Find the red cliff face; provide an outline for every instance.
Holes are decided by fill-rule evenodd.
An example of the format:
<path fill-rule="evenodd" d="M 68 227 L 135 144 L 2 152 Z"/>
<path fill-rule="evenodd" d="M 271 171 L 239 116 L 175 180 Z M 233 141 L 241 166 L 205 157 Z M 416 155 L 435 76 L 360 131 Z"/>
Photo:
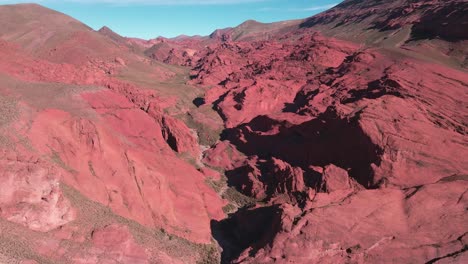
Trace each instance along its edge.
<path fill-rule="evenodd" d="M 306 20 L 267 24 L 249 21 L 236 27 L 217 31 L 209 37 L 182 37 L 147 41 L 121 37 L 107 28 L 95 32 L 71 18 L 35 5 L 0 6 L 0 21 L 11 26 L 0 29 L 0 189 L 0 262 L 11 263 L 385 263 L 463 263 L 467 261 L 466 213 L 468 184 L 467 111 L 468 74 L 466 69 L 467 39 L 464 31 L 453 24 L 466 25 L 465 1 L 386 1 L 345 1 L 335 8 Z M 12 25 L 11 18 L 24 12 L 58 41 L 43 37 L 24 20 Z M 16 38 L 26 31 L 28 38 Z M 49 21 L 41 20 L 45 11 Z"/>
<path fill-rule="evenodd" d="M 102 260 L 116 259 L 123 263 L 152 263 L 156 260 L 178 263 L 194 262 L 204 257 L 204 246 L 195 247 L 191 244 L 211 244 L 210 220 L 224 218 L 221 198 L 205 184 L 206 178 L 188 161 L 200 159 L 201 152 L 196 134 L 183 122 L 165 113 L 163 109 L 168 106 L 168 101 L 159 97 L 155 91 L 115 76 L 119 72 L 132 69 L 126 65 L 138 63 L 148 71 L 161 72 L 148 64 L 147 59 L 128 52 L 125 47 L 117 47 L 118 51 L 112 54 L 114 45 L 97 33 L 89 30 L 79 34 L 90 38 L 83 39 L 71 38 L 57 45 L 57 50 L 63 50 L 65 43 L 77 43 L 88 48 L 88 42 L 98 42 L 110 46 L 108 53 L 90 57 L 86 62 L 65 59 L 59 63 L 56 56 L 39 58 L 28 54 L 14 40 L 1 42 L 3 59 L 0 65 L 2 73 L 0 88 L 2 116 L 1 175 L 3 184 L 1 188 L 0 213 L 2 220 L 17 224 L 4 235 L 19 236 L 25 229 L 44 232 L 43 239 L 33 236 L 29 242 L 32 252 L 29 257 L 40 263 L 45 259 L 75 263 L 98 263 Z M 155 236 L 148 236 L 145 243 L 135 241 L 134 236 L 153 231 Z M 101 209 L 106 208 L 108 216 L 95 216 L 102 219 L 86 220 Z M 9 251 L 5 259 L 27 257 Z M 186 253 L 173 254 L 176 247 L 186 247 Z M 98 208 L 88 211 L 84 203 L 95 203 Z M 163 240 L 174 237 L 166 249 L 162 247 Z M 63 245 L 61 241 L 70 241 L 71 245 Z M 37 8 L 27 5 L 23 8 Z"/>
<path fill-rule="evenodd" d="M 214 85 L 218 87 L 207 92 L 206 103 L 212 103 L 225 121 L 225 127 L 230 128 L 248 122 L 259 115 L 282 113 L 287 103 L 292 102 L 302 86 L 306 85 L 307 77 L 331 67 L 339 66 L 344 59 L 354 51 L 358 49 L 357 45 L 332 39 L 328 40 L 318 34 L 310 35 L 306 34 L 295 42 L 284 41 L 224 43 L 213 49 L 208 50 L 193 71 L 193 83 L 205 85 Z"/>

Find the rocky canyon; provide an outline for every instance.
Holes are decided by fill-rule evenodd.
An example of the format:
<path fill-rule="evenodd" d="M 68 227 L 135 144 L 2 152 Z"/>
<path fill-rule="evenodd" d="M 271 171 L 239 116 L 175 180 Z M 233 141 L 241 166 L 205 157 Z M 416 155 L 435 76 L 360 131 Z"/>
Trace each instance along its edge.
<path fill-rule="evenodd" d="M 468 2 L 464 0 L 346 0 L 332 8 L 310 18 L 266 24 L 251 20 L 231 28 L 219 29 L 208 36 L 144 39 L 124 37 L 105 27 L 97 31 L 71 17 L 35 4 L 0 5 L 0 263 L 150 264 L 285 263 L 468 263 Z"/>

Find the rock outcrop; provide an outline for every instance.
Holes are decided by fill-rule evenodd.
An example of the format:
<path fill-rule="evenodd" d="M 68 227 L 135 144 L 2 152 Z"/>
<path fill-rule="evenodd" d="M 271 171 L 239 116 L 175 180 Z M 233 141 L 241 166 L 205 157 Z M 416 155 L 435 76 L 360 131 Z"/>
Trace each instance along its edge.
<path fill-rule="evenodd" d="M 108 28 L 95 31 L 71 18 L 36 5 L 0 6 L 0 73 L 0 262 L 13 263 L 368 263 L 467 263 L 468 181 L 467 65 L 466 2 L 459 0 L 405 1 L 348 0 L 321 14 L 304 20 L 267 24 L 248 21 L 236 27 L 219 30 L 206 37 L 159 38 L 148 41 L 122 37 Z"/>
<path fill-rule="evenodd" d="M 223 249 L 223 262 L 230 263 L 347 263 L 399 262 L 460 263 L 466 258 L 466 231 L 462 227 L 465 220 L 467 163 L 463 159 L 467 155 L 465 109 L 468 80 L 463 61 L 466 49 L 461 47 L 468 40 L 455 30 L 436 33 L 438 27 L 432 27 L 427 17 L 432 17 L 442 24 L 450 25 L 465 6 L 459 1 L 425 3 L 413 2 L 407 4 L 415 10 L 407 10 L 406 2 L 378 3 L 374 1 L 346 1 L 333 9 L 306 21 L 298 31 L 267 42 L 228 42 L 210 48 L 192 73 L 194 83 L 213 86 L 205 95 L 203 103 L 212 104 L 223 118 L 226 128 L 221 137 L 223 141 L 205 153 L 207 162 L 213 160 L 215 151 L 228 145 L 246 156 L 229 165 L 226 174 L 228 184 L 258 202 L 229 215 L 227 219 L 212 223 L 214 233 Z M 394 15 L 378 16 L 388 6 L 395 6 Z M 457 219 L 450 228 L 444 229 L 444 218 Z M 451 54 L 449 59 L 440 59 L 438 53 Z M 428 221 L 422 208 L 432 210 Z M 425 54 L 427 47 L 434 49 L 434 56 Z M 409 25 L 412 29 L 408 36 L 401 36 Z M 364 37 L 374 43 L 356 44 L 363 41 Z M 453 47 L 453 53 L 444 53 L 447 47 Z M 364 30 L 362 25 L 371 25 L 372 29 Z M 314 30 L 321 30 L 322 34 L 310 34 Z M 424 27 L 432 29 L 422 34 Z M 433 197 L 441 197 L 436 203 Z"/>

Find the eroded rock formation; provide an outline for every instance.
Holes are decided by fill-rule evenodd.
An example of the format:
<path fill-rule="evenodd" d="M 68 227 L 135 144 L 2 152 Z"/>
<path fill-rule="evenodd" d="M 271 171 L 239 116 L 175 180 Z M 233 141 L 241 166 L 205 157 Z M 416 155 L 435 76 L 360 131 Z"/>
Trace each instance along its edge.
<path fill-rule="evenodd" d="M 467 127 L 468 76 L 466 66 L 466 1 L 354 1 L 348 0 L 321 14 L 304 20 L 267 24 L 248 21 L 236 27 L 215 31 L 211 36 L 145 40 L 122 37 L 106 27 L 96 32 L 71 18 L 36 5 L 0 6 L 0 21 L 5 27 L 0 30 L 0 198 L 0 262 L 11 263 L 401 263 L 467 263 L 468 150 Z M 30 25 L 39 25 L 46 33 Z M 173 64 L 163 68 L 161 63 Z"/>

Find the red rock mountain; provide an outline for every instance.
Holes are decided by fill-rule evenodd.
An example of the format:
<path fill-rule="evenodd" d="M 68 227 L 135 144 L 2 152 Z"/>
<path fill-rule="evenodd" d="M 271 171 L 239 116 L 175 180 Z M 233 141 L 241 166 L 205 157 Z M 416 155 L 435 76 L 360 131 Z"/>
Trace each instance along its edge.
<path fill-rule="evenodd" d="M 394 1 L 348 0 L 323 13 L 303 20 L 264 24 L 250 20 L 236 27 L 218 30 L 209 36 L 146 39 L 124 38 L 106 27 L 96 32 L 75 19 L 34 4 L 0 6 L 0 232 L 0 263 L 454 263 L 468 263 L 467 243 L 468 239 L 468 108 L 468 3 L 463 0 L 400 0 Z"/>

